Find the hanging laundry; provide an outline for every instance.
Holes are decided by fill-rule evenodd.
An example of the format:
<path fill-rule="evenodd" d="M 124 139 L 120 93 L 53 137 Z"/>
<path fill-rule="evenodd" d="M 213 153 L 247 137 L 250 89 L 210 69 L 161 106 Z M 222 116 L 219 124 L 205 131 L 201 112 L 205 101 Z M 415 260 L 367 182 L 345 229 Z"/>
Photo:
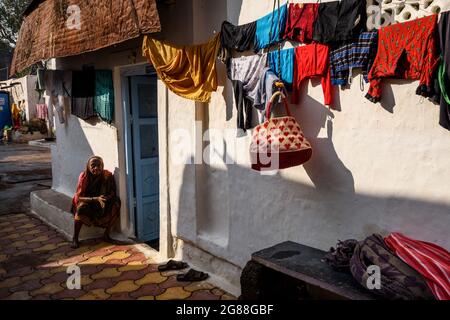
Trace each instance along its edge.
<path fill-rule="evenodd" d="M 16 129 L 20 128 L 20 109 L 16 103 L 12 103 L 11 106 L 11 114 L 13 122 L 13 127 Z"/>
<path fill-rule="evenodd" d="M 388 247 L 401 259 L 411 267 L 421 274 L 425 279 L 430 289 L 438 300 L 450 300 L 450 252 L 432 243 L 412 239 L 400 233 L 393 233 L 384 239 Z"/>
<path fill-rule="evenodd" d="M 315 77 L 320 77 L 324 95 L 324 105 L 332 105 L 332 91 L 329 62 L 329 46 L 315 43 L 310 45 L 300 46 L 295 48 L 294 71 L 293 84 L 292 103 L 297 104 L 299 103 L 300 86 L 303 80 Z"/>
<path fill-rule="evenodd" d="M 282 33 L 285 29 L 287 12 L 287 5 L 285 4 L 278 9 L 257 20 L 256 23 L 256 29 L 254 49 L 256 53 L 257 52 L 262 49 L 270 46 L 281 41 Z"/>
<path fill-rule="evenodd" d="M 211 40 L 204 44 L 198 45 L 189 45 L 181 46 L 168 44 L 146 36 L 144 37 L 142 50 L 144 55 L 153 65 L 159 77 L 168 87 L 172 91 L 176 94 L 182 97 L 200 102 L 209 102 L 211 97 L 211 92 L 216 91 L 217 87 L 216 60 L 220 46 L 220 33 L 217 33 Z"/>
<path fill-rule="evenodd" d="M 368 92 L 366 98 L 375 103 L 381 100 L 381 82 L 383 78 L 392 78 L 414 80 L 420 80 L 420 84 L 415 93 L 427 97 L 432 95 L 432 80 L 434 72 L 439 62 L 439 56 L 437 50 L 437 44 L 435 40 L 435 32 L 437 24 L 437 15 L 427 16 L 416 20 L 385 27 L 379 31 L 379 45 L 377 55 L 369 74 L 370 87 Z"/>
<path fill-rule="evenodd" d="M 39 101 L 42 97 L 45 90 L 45 69 L 39 68 L 38 67 L 36 74 L 37 72 L 37 77 L 35 89 L 38 93 L 39 97 L 38 96 Z"/>
<path fill-rule="evenodd" d="M 50 99 L 49 100 L 49 106 L 54 107 L 58 115 L 59 120 L 61 124 L 65 122 L 64 109 L 65 111 L 65 97 L 70 97 L 72 89 L 72 71 L 54 70 L 45 70 L 44 74 L 44 78 L 45 90 Z"/>
<path fill-rule="evenodd" d="M 220 46 L 219 58 L 222 62 L 226 63 L 229 58 L 231 58 L 231 50 L 233 49 L 239 52 L 241 52 L 252 49 L 255 39 L 256 26 L 256 22 L 254 22 L 238 26 L 236 26 L 227 21 L 224 21 L 221 26 L 220 41 Z"/>
<path fill-rule="evenodd" d="M 49 96 L 64 96 L 69 97 L 71 96 L 72 80 L 72 75 L 71 71 L 55 70 L 45 70 L 44 75 L 44 88 Z"/>
<path fill-rule="evenodd" d="M 286 26 L 282 38 L 286 40 L 291 40 L 296 41 L 302 43 L 311 43 L 313 39 L 314 29 L 314 24 L 317 18 L 318 11 L 319 5 L 310 3 L 306 4 L 290 4 L 288 10 L 286 22 Z"/>
<path fill-rule="evenodd" d="M 25 108 L 26 108 L 25 104 L 25 100 L 23 100 L 19 102 L 20 116 L 20 120 L 21 124 L 22 124 L 27 121 L 26 116 L 26 112 Z"/>
<path fill-rule="evenodd" d="M 260 105 L 260 98 L 261 94 L 259 85 L 265 68 L 267 64 L 267 54 L 260 55 L 246 56 L 230 59 L 228 70 L 228 77 L 232 82 L 234 91 L 235 101 L 238 113 L 237 124 L 237 128 L 244 130 L 252 128 L 252 106 L 256 104 Z"/>
<path fill-rule="evenodd" d="M 72 104 L 71 113 L 77 117 L 85 120 L 92 117 L 96 115 L 94 108 L 94 100 L 96 88 L 95 89 L 96 79 L 96 75 L 94 70 L 85 70 L 81 71 L 73 71 L 72 94 Z"/>
<path fill-rule="evenodd" d="M 358 40 L 341 46 L 331 51 L 330 54 L 331 81 L 333 85 L 339 85 L 344 86 L 351 82 L 352 70 L 356 68 L 361 68 L 363 77 L 366 83 L 368 82 L 368 74 L 372 66 L 376 56 L 378 41 L 378 31 L 372 31 L 370 32 L 364 32 L 360 34 Z"/>
<path fill-rule="evenodd" d="M 241 129 L 245 132 L 248 129 L 252 128 L 252 109 L 253 103 L 246 95 L 245 97 L 244 84 L 240 81 L 236 80 L 232 80 L 232 84 L 235 100 L 237 111 L 237 129 Z"/>
<path fill-rule="evenodd" d="M 112 75 L 112 70 L 95 70 L 95 91 L 94 106 L 94 110 L 99 116 L 103 120 L 109 123 L 113 122 L 114 112 L 114 91 Z"/>
<path fill-rule="evenodd" d="M 262 72 L 262 77 L 259 83 L 259 93 L 258 98 L 255 102 L 254 107 L 259 110 L 264 111 L 266 108 L 269 101 L 268 101 L 275 91 L 274 84 L 277 81 L 282 81 L 278 77 L 270 67 L 265 67 Z"/>
<path fill-rule="evenodd" d="M 259 84 L 260 86 L 260 90 L 259 100 L 255 103 L 254 108 L 258 109 L 259 117 L 259 122 L 262 123 L 266 120 L 265 115 L 266 107 L 267 109 L 270 99 L 273 95 L 278 89 L 274 84 L 281 81 L 271 68 L 267 67 L 263 71 L 263 76 Z M 281 88 L 286 97 L 287 93 L 285 88 Z"/>
<path fill-rule="evenodd" d="M 280 75 L 282 81 L 287 85 L 291 85 L 293 81 L 294 59 L 294 48 L 291 48 L 283 50 L 277 51 L 279 50 L 272 51 L 268 53 L 268 63 L 271 69 L 278 75 Z"/>
<path fill-rule="evenodd" d="M 21 82 L 17 84 L 13 85 L 12 89 L 13 93 L 13 100 L 15 101 L 19 101 L 23 99 L 24 97 L 24 90 Z"/>
<path fill-rule="evenodd" d="M 367 20 L 366 7 L 366 0 L 342 0 L 333 2 L 321 3 L 319 4 L 318 15 L 314 25 L 314 34 L 313 39 L 318 42 L 323 43 L 329 43 L 354 39 L 356 39 L 361 32 L 366 30 L 365 24 Z"/>
<path fill-rule="evenodd" d="M 442 60 L 438 72 L 435 72 L 435 79 L 434 83 L 435 95 L 433 98 L 436 102 L 440 104 L 440 109 L 439 124 L 444 128 L 450 131 L 450 58 L 450 12 L 443 12 L 441 15 L 438 27 L 438 34 L 441 56 Z"/>
<path fill-rule="evenodd" d="M 47 120 L 48 118 L 48 112 L 47 105 L 45 104 L 37 104 L 36 107 L 36 117 L 40 119 Z"/>

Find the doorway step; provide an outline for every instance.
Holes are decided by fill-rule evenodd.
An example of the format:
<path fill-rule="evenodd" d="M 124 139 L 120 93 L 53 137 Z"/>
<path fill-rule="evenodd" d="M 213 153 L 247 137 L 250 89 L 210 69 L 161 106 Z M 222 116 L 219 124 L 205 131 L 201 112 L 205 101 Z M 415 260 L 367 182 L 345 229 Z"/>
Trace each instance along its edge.
<path fill-rule="evenodd" d="M 31 192 L 30 196 L 31 208 L 31 213 L 35 215 L 40 219 L 60 232 L 61 232 L 70 242 L 73 236 L 74 226 L 74 219 L 73 215 L 70 211 L 71 207 L 71 198 L 66 195 L 51 189 L 42 190 Z M 83 226 L 78 239 L 83 240 L 102 237 L 104 230 L 100 228 Z"/>

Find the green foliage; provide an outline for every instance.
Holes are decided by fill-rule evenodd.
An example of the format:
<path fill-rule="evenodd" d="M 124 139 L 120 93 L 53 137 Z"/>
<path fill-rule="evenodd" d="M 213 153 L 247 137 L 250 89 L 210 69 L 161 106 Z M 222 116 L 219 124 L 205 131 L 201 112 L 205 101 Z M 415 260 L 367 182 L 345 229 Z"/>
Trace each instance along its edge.
<path fill-rule="evenodd" d="M 0 51 L 6 51 L 10 52 L 15 46 L 23 18 L 22 14 L 28 5 L 31 0 L 0 0 Z"/>
<path fill-rule="evenodd" d="M 34 74 L 33 72 L 35 68 L 32 67 L 34 66 L 31 66 L 25 69 L 20 72 L 18 72 L 15 74 L 15 78 L 19 78 L 23 77 L 27 75 Z"/>
<path fill-rule="evenodd" d="M 0 0 L 0 67 L 1 75 L 6 74 L 5 80 L 8 77 L 6 72 L 9 68 L 10 61 L 17 39 L 23 19 L 23 13 L 31 1 L 32 0 Z M 28 74 L 29 70 L 25 70 L 22 75 Z"/>

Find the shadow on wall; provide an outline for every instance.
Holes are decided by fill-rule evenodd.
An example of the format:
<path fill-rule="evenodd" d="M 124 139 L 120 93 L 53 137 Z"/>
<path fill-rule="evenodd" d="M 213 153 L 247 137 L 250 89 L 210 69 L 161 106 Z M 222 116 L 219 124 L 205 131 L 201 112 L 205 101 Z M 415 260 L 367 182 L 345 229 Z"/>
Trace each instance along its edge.
<path fill-rule="evenodd" d="M 176 223 L 173 236 L 193 243 L 216 256 L 242 267 L 249 259 L 251 253 L 283 241 L 290 240 L 325 250 L 335 245 L 337 240 L 352 238 L 362 239 L 373 233 L 387 234 L 393 231 L 400 231 L 415 238 L 437 243 L 445 247 L 450 247 L 447 227 L 450 223 L 450 206 L 446 204 L 403 197 L 377 196 L 355 192 L 355 181 L 352 173 L 341 160 L 333 143 L 333 113 L 340 110 L 340 89 L 334 87 L 335 111 L 331 111 L 320 102 L 307 95 L 309 82 L 314 86 L 321 85 L 318 79 L 304 82 L 300 94 L 302 99 L 298 105 L 292 105 L 292 110 L 313 147 L 313 158 L 301 168 L 292 168 L 272 176 L 263 176 L 244 165 L 211 166 L 207 164 L 197 165 L 184 165 L 178 198 L 170 197 L 174 201 L 178 201 L 178 206 L 172 218 Z M 226 104 L 226 120 L 230 120 L 235 109 L 231 83 L 227 80 L 225 67 L 218 62 L 218 74 L 219 86 L 224 86 L 223 94 Z M 391 86 L 395 81 L 385 84 L 382 105 L 388 112 L 393 112 L 395 100 Z M 237 24 L 242 0 L 237 6 L 228 7 L 228 21 Z M 205 270 L 215 272 L 209 264 L 205 262 Z M 324 127 L 326 134 L 320 135 Z M 208 127 L 206 119 L 204 127 Z M 170 193 L 179 191 L 172 189 Z M 177 182 L 171 181 L 172 186 Z"/>
<path fill-rule="evenodd" d="M 250 258 L 251 253 L 284 241 L 289 240 L 325 250 L 336 244 L 337 240 L 344 240 L 350 238 L 363 239 L 373 233 L 388 234 L 395 231 L 404 233 L 414 238 L 436 243 L 450 249 L 447 227 L 450 223 L 450 205 L 401 197 L 377 196 L 355 193 L 351 173 L 340 161 L 333 164 L 331 160 L 325 160 L 328 155 L 332 157 L 335 152 L 331 142 L 324 142 L 320 145 L 315 142 L 316 158 L 303 167 L 315 186 L 287 179 L 279 174 L 272 176 L 263 176 L 247 167 L 239 165 L 228 165 L 226 171 L 203 165 L 203 183 L 207 183 L 200 194 L 193 191 L 200 182 L 192 183 L 192 165 L 185 165 L 179 198 L 176 230 L 172 230 L 173 236 L 187 241 L 203 249 L 236 265 L 243 266 Z M 326 176 L 335 181 L 343 179 L 338 185 L 326 180 Z M 221 220 L 229 224 L 222 225 L 223 230 L 219 230 Z M 299 167 L 289 170 L 303 170 Z M 199 206 L 203 209 L 200 217 Z"/>
<path fill-rule="evenodd" d="M 55 122 L 57 127 L 56 134 L 57 141 L 56 148 L 56 154 L 52 149 L 52 156 L 53 174 L 54 178 L 53 183 L 53 188 L 64 193 L 69 194 L 75 192 L 78 175 L 75 173 L 78 172 L 78 174 L 85 169 L 86 161 L 93 153 L 92 149 L 79 120 L 74 116 L 70 114 L 70 110 L 66 110 L 66 122 L 60 125 L 59 120 Z M 68 187 L 73 185 L 73 188 Z"/>
<path fill-rule="evenodd" d="M 409 84 L 417 81 L 414 80 L 409 80 L 388 78 L 383 80 L 381 84 L 382 92 L 381 101 L 378 103 L 372 105 L 376 106 L 379 105 L 389 113 L 394 113 L 394 107 L 396 106 L 396 102 L 394 94 L 393 86 Z M 333 86 L 335 94 L 335 102 L 339 104 L 339 108 L 334 108 L 338 111 L 341 111 L 340 106 L 339 96 L 339 92 L 349 89 L 349 85 L 344 87 Z M 355 69 L 353 76 L 353 82 L 361 82 L 360 78 L 362 75 L 360 69 Z M 368 83 L 363 82 L 361 93 L 362 96 L 365 96 L 368 91 L 370 86 L 370 82 Z M 438 105 L 437 102 L 432 99 L 429 99 L 416 95 L 417 99 L 425 99 L 429 102 L 433 103 L 434 105 Z"/>
<path fill-rule="evenodd" d="M 105 168 L 113 173 L 116 183 L 117 190 L 119 186 L 119 168 L 108 166 L 108 159 L 106 155 L 95 153 L 92 146 L 93 142 L 98 144 L 102 142 L 97 140 L 93 130 L 104 130 L 102 127 L 98 126 L 102 120 L 96 116 L 86 120 L 80 119 L 70 113 L 70 110 L 66 110 L 66 121 L 64 125 L 57 122 L 57 140 L 56 153 L 52 151 L 53 189 L 72 197 L 75 192 L 78 180 L 79 174 L 86 169 L 87 160 L 94 155 L 102 157 L 105 163 Z M 87 125 L 90 132 L 90 137 L 86 136 L 85 128 L 82 127 Z M 119 230 L 120 218 L 114 228 L 114 232 Z M 122 201 L 122 207 L 127 206 Z"/>
<path fill-rule="evenodd" d="M 384 109 L 390 113 L 394 113 L 394 108 L 396 104 L 394 93 L 392 86 L 395 85 L 409 84 L 415 81 L 408 80 L 392 79 L 388 79 L 382 82 L 382 96 L 380 104 Z M 435 105 L 439 105 L 432 99 L 428 99 L 414 93 L 414 94 L 418 100 L 425 100 L 434 104 Z"/>
<path fill-rule="evenodd" d="M 227 8 L 228 10 L 227 14 L 228 18 L 227 18 L 229 22 L 235 24 L 235 25 L 239 25 L 239 19 L 242 8 L 242 0 L 234 0 L 230 1 L 227 1 Z"/>
<path fill-rule="evenodd" d="M 61 124 L 57 119 L 57 150 L 56 159 L 53 160 L 53 165 L 58 166 L 61 173 L 61 178 L 65 179 L 76 172 L 80 172 L 85 170 L 87 161 L 91 156 L 96 155 L 102 157 L 105 163 L 105 168 L 112 172 L 116 172 L 118 168 L 108 167 L 108 159 L 105 155 L 99 154 L 95 154 L 92 148 L 92 143 L 100 143 L 95 137 L 95 130 L 105 130 L 98 124 L 105 123 L 97 116 L 84 120 L 80 119 L 70 113 L 70 107 L 66 107 L 65 112 L 65 123 Z M 62 185 L 70 185 L 66 182 L 58 181 L 54 188 L 57 188 Z M 75 191 L 76 183 L 72 178 L 73 190 L 68 191 Z M 90 131 L 91 137 L 86 136 L 86 129 Z M 78 178 L 78 174 L 75 174 L 76 178 Z M 56 155 L 52 154 L 53 158 Z"/>
<path fill-rule="evenodd" d="M 341 194 L 353 195 L 355 192 L 353 175 L 345 166 L 339 157 L 332 142 L 333 134 L 333 124 L 334 112 L 339 112 L 341 108 L 339 100 L 339 90 L 333 90 L 333 106 L 334 110 L 323 105 L 321 101 L 317 101 L 308 95 L 308 81 L 304 81 L 300 91 L 300 100 L 298 105 L 290 105 L 291 111 L 300 124 L 305 135 L 308 139 L 313 147 L 313 155 L 310 161 L 304 164 L 304 169 L 318 192 L 337 192 Z M 322 128 L 326 128 L 327 133 L 326 137 L 318 137 Z M 320 80 L 315 79 L 310 83 L 314 86 L 321 85 Z"/>
<path fill-rule="evenodd" d="M 264 176 L 244 165 L 236 164 L 213 166 L 204 163 L 200 165 L 185 165 L 179 198 L 176 229 L 172 231 L 174 236 L 195 244 L 203 249 L 236 265 L 243 266 L 250 258 L 251 253 L 283 241 L 289 240 L 325 250 L 335 245 L 336 241 L 351 238 L 362 239 L 374 233 L 388 234 L 394 231 L 402 232 L 414 238 L 436 243 L 446 248 L 450 248 L 447 227 L 450 223 L 450 208 L 448 204 L 401 197 L 378 196 L 356 193 L 353 174 L 340 159 L 333 143 L 333 111 L 302 92 L 299 105 L 291 105 L 292 112 L 300 124 L 313 149 L 313 158 L 303 166 L 284 170 L 272 176 Z M 274 109 L 275 115 L 284 114 L 277 105 Z M 224 154 L 224 163 L 227 151 L 219 150 L 218 154 Z M 205 270 L 212 268 L 205 263 Z M 308 90 L 305 83 L 303 91 Z"/>

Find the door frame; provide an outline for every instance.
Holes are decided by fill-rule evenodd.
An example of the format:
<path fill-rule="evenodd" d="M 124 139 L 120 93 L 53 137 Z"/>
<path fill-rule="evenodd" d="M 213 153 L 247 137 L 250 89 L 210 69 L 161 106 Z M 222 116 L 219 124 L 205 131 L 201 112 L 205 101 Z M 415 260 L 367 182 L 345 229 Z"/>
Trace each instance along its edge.
<path fill-rule="evenodd" d="M 133 150 L 132 131 L 130 126 L 132 119 L 131 115 L 129 111 L 131 106 L 130 100 L 129 83 L 129 76 L 144 76 L 148 74 L 148 68 L 152 66 L 148 63 L 141 63 L 133 65 L 120 67 L 120 81 L 122 121 L 123 150 L 125 151 L 125 168 L 124 172 L 126 184 L 126 206 L 128 214 L 129 228 L 135 238 L 137 238 L 137 222 L 135 213 L 136 203 L 135 205 L 134 175 Z M 161 200 L 161 194 L 162 188 L 161 179 L 165 178 L 161 173 L 161 160 L 159 157 L 159 176 L 160 180 L 159 191 L 160 202 Z M 158 147 L 160 152 L 164 150 L 162 142 L 163 137 L 158 137 Z M 158 115 L 158 131 L 160 123 L 159 114 Z M 161 210 L 160 208 L 159 216 L 160 222 L 161 220 Z M 161 223 L 160 224 L 160 240 L 161 238 Z"/>
<path fill-rule="evenodd" d="M 157 76 L 155 70 L 149 69 L 147 75 L 139 76 L 133 76 L 129 78 L 131 102 L 131 113 L 130 117 L 133 119 L 131 123 L 132 131 L 131 135 L 133 142 L 134 188 L 136 209 L 134 210 L 139 214 L 135 214 L 138 239 L 142 241 L 150 241 L 159 240 L 160 232 L 159 224 L 160 214 L 159 208 L 160 194 L 159 182 L 160 174 L 159 158 L 160 148 L 159 141 L 157 137 L 158 132 L 157 95 Z M 144 91 L 147 95 L 151 95 L 154 100 L 152 107 L 156 113 L 148 116 L 141 117 L 140 113 L 141 108 L 139 94 L 139 84 L 151 86 L 151 90 L 149 88 Z M 153 134 L 156 134 L 156 139 L 153 140 L 156 154 L 153 153 L 147 157 L 143 157 L 142 151 L 147 143 L 143 136 L 142 127 L 152 127 Z M 158 179 L 147 186 L 147 195 L 144 186 L 145 176 L 151 179 Z M 157 188 L 154 187 L 157 180 Z M 149 138 L 154 139 L 155 135 Z"/>

